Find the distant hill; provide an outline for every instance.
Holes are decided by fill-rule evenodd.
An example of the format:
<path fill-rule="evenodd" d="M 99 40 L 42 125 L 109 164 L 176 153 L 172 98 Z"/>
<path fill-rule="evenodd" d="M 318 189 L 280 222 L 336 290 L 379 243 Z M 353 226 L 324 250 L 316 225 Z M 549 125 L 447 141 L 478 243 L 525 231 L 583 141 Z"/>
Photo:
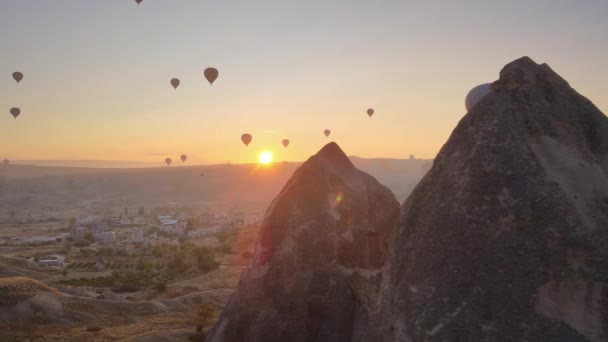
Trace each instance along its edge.
<path fill-rule="evenodd" d="M 61 167 L 74 167 L 97 168 L 131 168 L 154 167 L 165 166 L 162 162 L 121 161 L 110 160 L 16 160 L 11 162 L 11 164 L 16 165 L 50 166 Z"/>
<path fill-rule="evenodd" d="M 11 209 L 52 213 L 64 210 L 127 206 L 149 206 L 169 204 L 187 205 L 195 207 L 207 204 L 217 204 L 258 209 L 262 211 L 279 192 L 301 162 L 293 163 L 276 163 L 269 167 L 265 167 L 255 164 L 225 164 L 196 166 L 129 168 L 100 168 L 39 166 L 15 164 L 0 167 L 0 219 L 4 217 Z M 430 166 L 431 160 L 369 159 L 351 157 L 353 164 L 362 170 L 368 172 L 392 190 L 400 201 L 406 198 L 415 185 Z"/>

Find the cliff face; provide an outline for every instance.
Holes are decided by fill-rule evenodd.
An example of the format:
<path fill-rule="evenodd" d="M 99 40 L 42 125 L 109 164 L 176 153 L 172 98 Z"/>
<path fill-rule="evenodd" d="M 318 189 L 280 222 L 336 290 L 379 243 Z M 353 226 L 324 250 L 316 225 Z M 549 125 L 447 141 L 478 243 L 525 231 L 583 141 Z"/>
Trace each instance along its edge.
<path fill-rule="evenodd" d="M 377 317 L 381 335 L 387 340 L 438 341 L 493 341 L 506 340 L 553 341 L 604 340 L 608 338 L 608 145 L 608 119 L 588 100 L 579 94 L 546 65 L 539 65 L 525 57 L 509 64 L 501 71 L 499 80 L 493 83 L 492 90 L 460 122 L 436 158 L 433 167 L 403 205 L 396 235 L 389 248 L 388 267 L 384 278 L 383 305 Z"/>
<path fill-rule="evenodd" d="M 552 70 L 525 57 L 506 65 L 489 93 L 465 115 L 439 153 L 432 167 L 400 209 L 391 193 L 371 177 L 355 169 L 336 144 L 329 144 L 299 168 L 269 209 L 258 238 L 254 263 L 244 272 L 238 288 L 209 338 L 213 341 L 608 341 L 608 118 Z"/>
<path fill-rule="evenodd" d="M 386 262 L 388 239 L 398 215 L 399 205 L 391 192 L 372 177 L 356 169 L 348 158 L 335 143 L 330 143 L 300 167 L 270 206 L 263 222 L 256 244 L 253 264 L 245 270 L 235 293 L 207 340 L 215 341 L 348 341 L 372 310 L 377 310 L 382 265 Z"/>

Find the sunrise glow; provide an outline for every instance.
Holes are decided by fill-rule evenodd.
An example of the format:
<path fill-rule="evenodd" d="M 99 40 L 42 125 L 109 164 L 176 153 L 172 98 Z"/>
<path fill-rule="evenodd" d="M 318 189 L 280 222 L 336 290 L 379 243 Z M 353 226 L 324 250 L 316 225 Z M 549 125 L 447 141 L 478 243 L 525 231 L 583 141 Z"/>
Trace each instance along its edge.
<path fill-rule="evenodd" d="M 271 152 L 267 151 L 264 151 L 259 155 L 258 160 L 260 164 L 267 165 L 273 161 L 273 156 Z"/>

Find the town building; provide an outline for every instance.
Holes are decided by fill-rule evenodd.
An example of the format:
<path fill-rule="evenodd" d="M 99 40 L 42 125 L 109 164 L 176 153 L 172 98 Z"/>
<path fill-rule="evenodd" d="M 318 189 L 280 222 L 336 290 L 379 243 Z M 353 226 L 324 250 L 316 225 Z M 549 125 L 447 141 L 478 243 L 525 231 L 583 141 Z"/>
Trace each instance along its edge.
<path fill-rule="evenodd" d="M 100 217 L 96 216 L 89 216 L 85 217 L 82 217 L 77 219 L 76 222 L 77 225 L 89 225 L 100 222 L 102 221 Z"/>
<path fill-rule="evenodd" d="M 95 238 L 95 242 L 102 245 L 106 245 L 114 243 L 116 237 L 116 233 L 111 231 L 102 231 L 104 232 L 100 232 L 96 233 Z"/>
<path fill-rule="evenodd" d="M 144 232 L 142 228 L 134 228 L 134 229 L 133 233 L 134 237 L 133 239 L 135 243 L 144 243 Z"/>
<path fill-rule="evenodd" d="M 62 266 L 63 264 L 62 260 L 59 259 L 59 258 L 52 256 L 46 256 L 38 259 L 38 264 L 41 266 Z"/>
<path fill-rule="evenodd" d="M 186 235 L 190 238 L 198 238 L 208 236 L 219 232 L 226 229 L 225 226 L 217 225 L 216 226 L 205 228 L 201 228 L 189 231 Z"/>

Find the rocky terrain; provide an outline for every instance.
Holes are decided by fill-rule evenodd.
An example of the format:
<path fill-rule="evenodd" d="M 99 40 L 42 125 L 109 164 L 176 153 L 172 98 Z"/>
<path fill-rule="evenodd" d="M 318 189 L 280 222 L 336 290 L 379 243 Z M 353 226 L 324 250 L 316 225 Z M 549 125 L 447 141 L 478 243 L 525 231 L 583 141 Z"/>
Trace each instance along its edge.
<path fill-rule="evenodd" d="M 27 277 L 0 277 L 0 341 L 47 340 L 75 341 L 89 339 L 100 341 L 125 341 L 142 340 L 184 341 L 194 334 L 196 325 L 204 325 L 196 311 L 202 304 L 214 307 L 224 307 L 233 289 L 224 288 L 199 291 L 169 299 L 163 298 L 141 301 L 126 301 L 107 289 L 100 297 L 94 293 L 89 296 L 82 288 L 75 289 L 55 288 Z"/>
<path fill-rule="evenodd" d="M 269 209 L 257 240 L 253 264 L 244 273 L 236 291 L 208 339 L 215 341 L 605 341 L 608 335 L 608 118 L 548 66 L 524 57 L 505 66 L 488 94 L 464 116 L 436 158 L 433 166 L 400 208 L 391 193 L 371 177 L 355 168 L 336 144 L 329 144 L 297 170 Z"/>

